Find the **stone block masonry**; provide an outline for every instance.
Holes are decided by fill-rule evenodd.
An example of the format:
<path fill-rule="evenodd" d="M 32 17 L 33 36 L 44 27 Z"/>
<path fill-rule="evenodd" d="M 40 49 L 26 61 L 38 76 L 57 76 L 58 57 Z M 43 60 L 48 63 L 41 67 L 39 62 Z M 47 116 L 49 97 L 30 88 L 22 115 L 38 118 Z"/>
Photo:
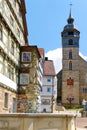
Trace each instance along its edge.
<path fill-rule="evenodd" d="M 34 113 L 29 114 L 21 113 L 23 114 L 18 113 L 16 114 L 17 113 L 11 114 L 0 114 L 0 130 L 75 130 L 76 128 L 75 124 L 76 125 L 75 121 L 76 119 L 76 115 L 74 113 L 70 113 L 66 114 L 67 113 L 63 113 L 59 112 L 61 113 L 56 113 L 44 114 L 46 113 L 40 114 L 41 113 L 37 114 L 37 113 L 32 114 Z"/>

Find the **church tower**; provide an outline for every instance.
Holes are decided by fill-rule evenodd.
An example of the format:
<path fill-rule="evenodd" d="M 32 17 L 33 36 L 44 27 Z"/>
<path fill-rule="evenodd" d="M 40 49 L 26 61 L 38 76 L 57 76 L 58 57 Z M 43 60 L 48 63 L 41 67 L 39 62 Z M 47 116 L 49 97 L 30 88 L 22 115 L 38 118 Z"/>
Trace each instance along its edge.
<path fill-rule="evenodd" d="M 79 59 L 79 41 L 80 33 L 76 27 L 75 27 L 74 23 L 74 19 L 71 14 L 71 9 L 70 7 L 70 11 L 69 18 L 67 20 L 67 24 L 64 28 L 62 34 L 61 32 L 62 38 L 62 56 L 63 54 L 62 63 L 62 103 L 66 106 L 72 106 L 70 105 L 74 106 L 78 106 L 79 104 L 79 61 L 78 63 Z"/>

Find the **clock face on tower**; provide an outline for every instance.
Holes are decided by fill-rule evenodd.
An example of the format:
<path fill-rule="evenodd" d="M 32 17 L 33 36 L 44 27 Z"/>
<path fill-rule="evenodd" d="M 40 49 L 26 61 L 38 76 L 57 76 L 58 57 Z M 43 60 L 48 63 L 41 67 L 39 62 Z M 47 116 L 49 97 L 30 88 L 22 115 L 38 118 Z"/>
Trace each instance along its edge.
<path fill-rule="evenodd" d="M 68 80 L 67 78 L 67 85 L 69 85 L 73 86 L 74 82 L 73 79 L 69 78 Z"/>

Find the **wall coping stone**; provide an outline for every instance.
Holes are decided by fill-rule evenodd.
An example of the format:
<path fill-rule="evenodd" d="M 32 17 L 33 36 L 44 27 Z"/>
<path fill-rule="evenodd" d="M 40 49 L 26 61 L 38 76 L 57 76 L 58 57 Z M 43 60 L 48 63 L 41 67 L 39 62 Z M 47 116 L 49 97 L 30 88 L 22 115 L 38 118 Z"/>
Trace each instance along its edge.
<path fill-rule="evenodd" d="M 65 113 L 58 112 L 60 113 L 10 113 L 8 114 L 0 113 L 0 117 L 17 117 L 21 118 L 24 117 L 31 118 L 34 117 L 32 118 L 43 117 L 75 117 L 78 115 L 75 113 L 69 113 L 63 112 Z"/>

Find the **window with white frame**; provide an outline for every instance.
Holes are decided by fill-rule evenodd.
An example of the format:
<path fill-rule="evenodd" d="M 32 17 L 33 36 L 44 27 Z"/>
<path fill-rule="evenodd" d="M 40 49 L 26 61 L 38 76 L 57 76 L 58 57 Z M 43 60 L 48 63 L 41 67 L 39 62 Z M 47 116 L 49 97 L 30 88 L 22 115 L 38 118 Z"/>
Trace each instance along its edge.
<path fill-rule="evenodd" d="M 50 99 L 42 99 L 41 101 L 42 105 L 49 105 L 50 103 Z"/>
<path fill-rule="evenodd" d="M 51 82 L 51 78 L 47 78 L 47 82 Z"/>
<path fill-rule="evenodd" d="M 16 98 L 12 98 L 12 112 L 16 112 L 16 104 L 17 106 L 16 102 Z"/>
<path fill-rule="evenodd" d="M 31 60 L 31 53 L 29 52 L 23 52 L 22 55 L 22 61 L 25 62 L 30 62 Z"/>
<path fill-rule="evenodd" d="M 10 14 L 10 22 L 13 27 L 13 25 L 14 21 L 12 16 Z"/>
<path fill-rule="evenodd" d="M 16 6 L 16 2 L 18 1 L 14 0 L 13 1 L 15 8 Z"/>
<path fill-rule="evenodd" d="M 18 13 L 19 15 L 19 17 L 22 17 L 22 14 L 20 8 Z"/>
<path fill-rule="evenodd" d="M 11 47 L 11 52 L 14 56 L 14 42 L 12 40 Z"/>
<path fill-rule="evenodd" d="M 3 57 L 2 66 L 2 74 L 6 75 L 5 74 L 6 71 L 4 70 L 6 69 L 5 64 L 6 66 L 5 61 L 5 57 Z"/>
<path fill-rule="evenodd" d="M 29 84 L 29 74 L 21 73 L 20 76 L 20 84 L 24 84 L 22 85 L 26 84 L 24 85 Z"/>
<path fill-rule="evenodd" d="M 20 36 L 20 31 L 18 27 L 17 29 L 17 34 L 19 38 Z"/>
<path fill-rule="evenodd" d="M 8 94 L 7 91 L 4 95 L 4 108 L 8 108 Z"/>
<path fill-rule="evenodd" d="M 9 63 L 8 65 L 8 78 L 12 80 L 14 80 L 14 69 Z"/>
<path fill-rule="evenodd" d="M 83 93 L 87 93 L 87 88 L 83 88 Z"/>
<path fill-rule="evenodd" d="M 47 89 L 47 92 L 51 92 L 51 88 L 49 86 Z"/>

